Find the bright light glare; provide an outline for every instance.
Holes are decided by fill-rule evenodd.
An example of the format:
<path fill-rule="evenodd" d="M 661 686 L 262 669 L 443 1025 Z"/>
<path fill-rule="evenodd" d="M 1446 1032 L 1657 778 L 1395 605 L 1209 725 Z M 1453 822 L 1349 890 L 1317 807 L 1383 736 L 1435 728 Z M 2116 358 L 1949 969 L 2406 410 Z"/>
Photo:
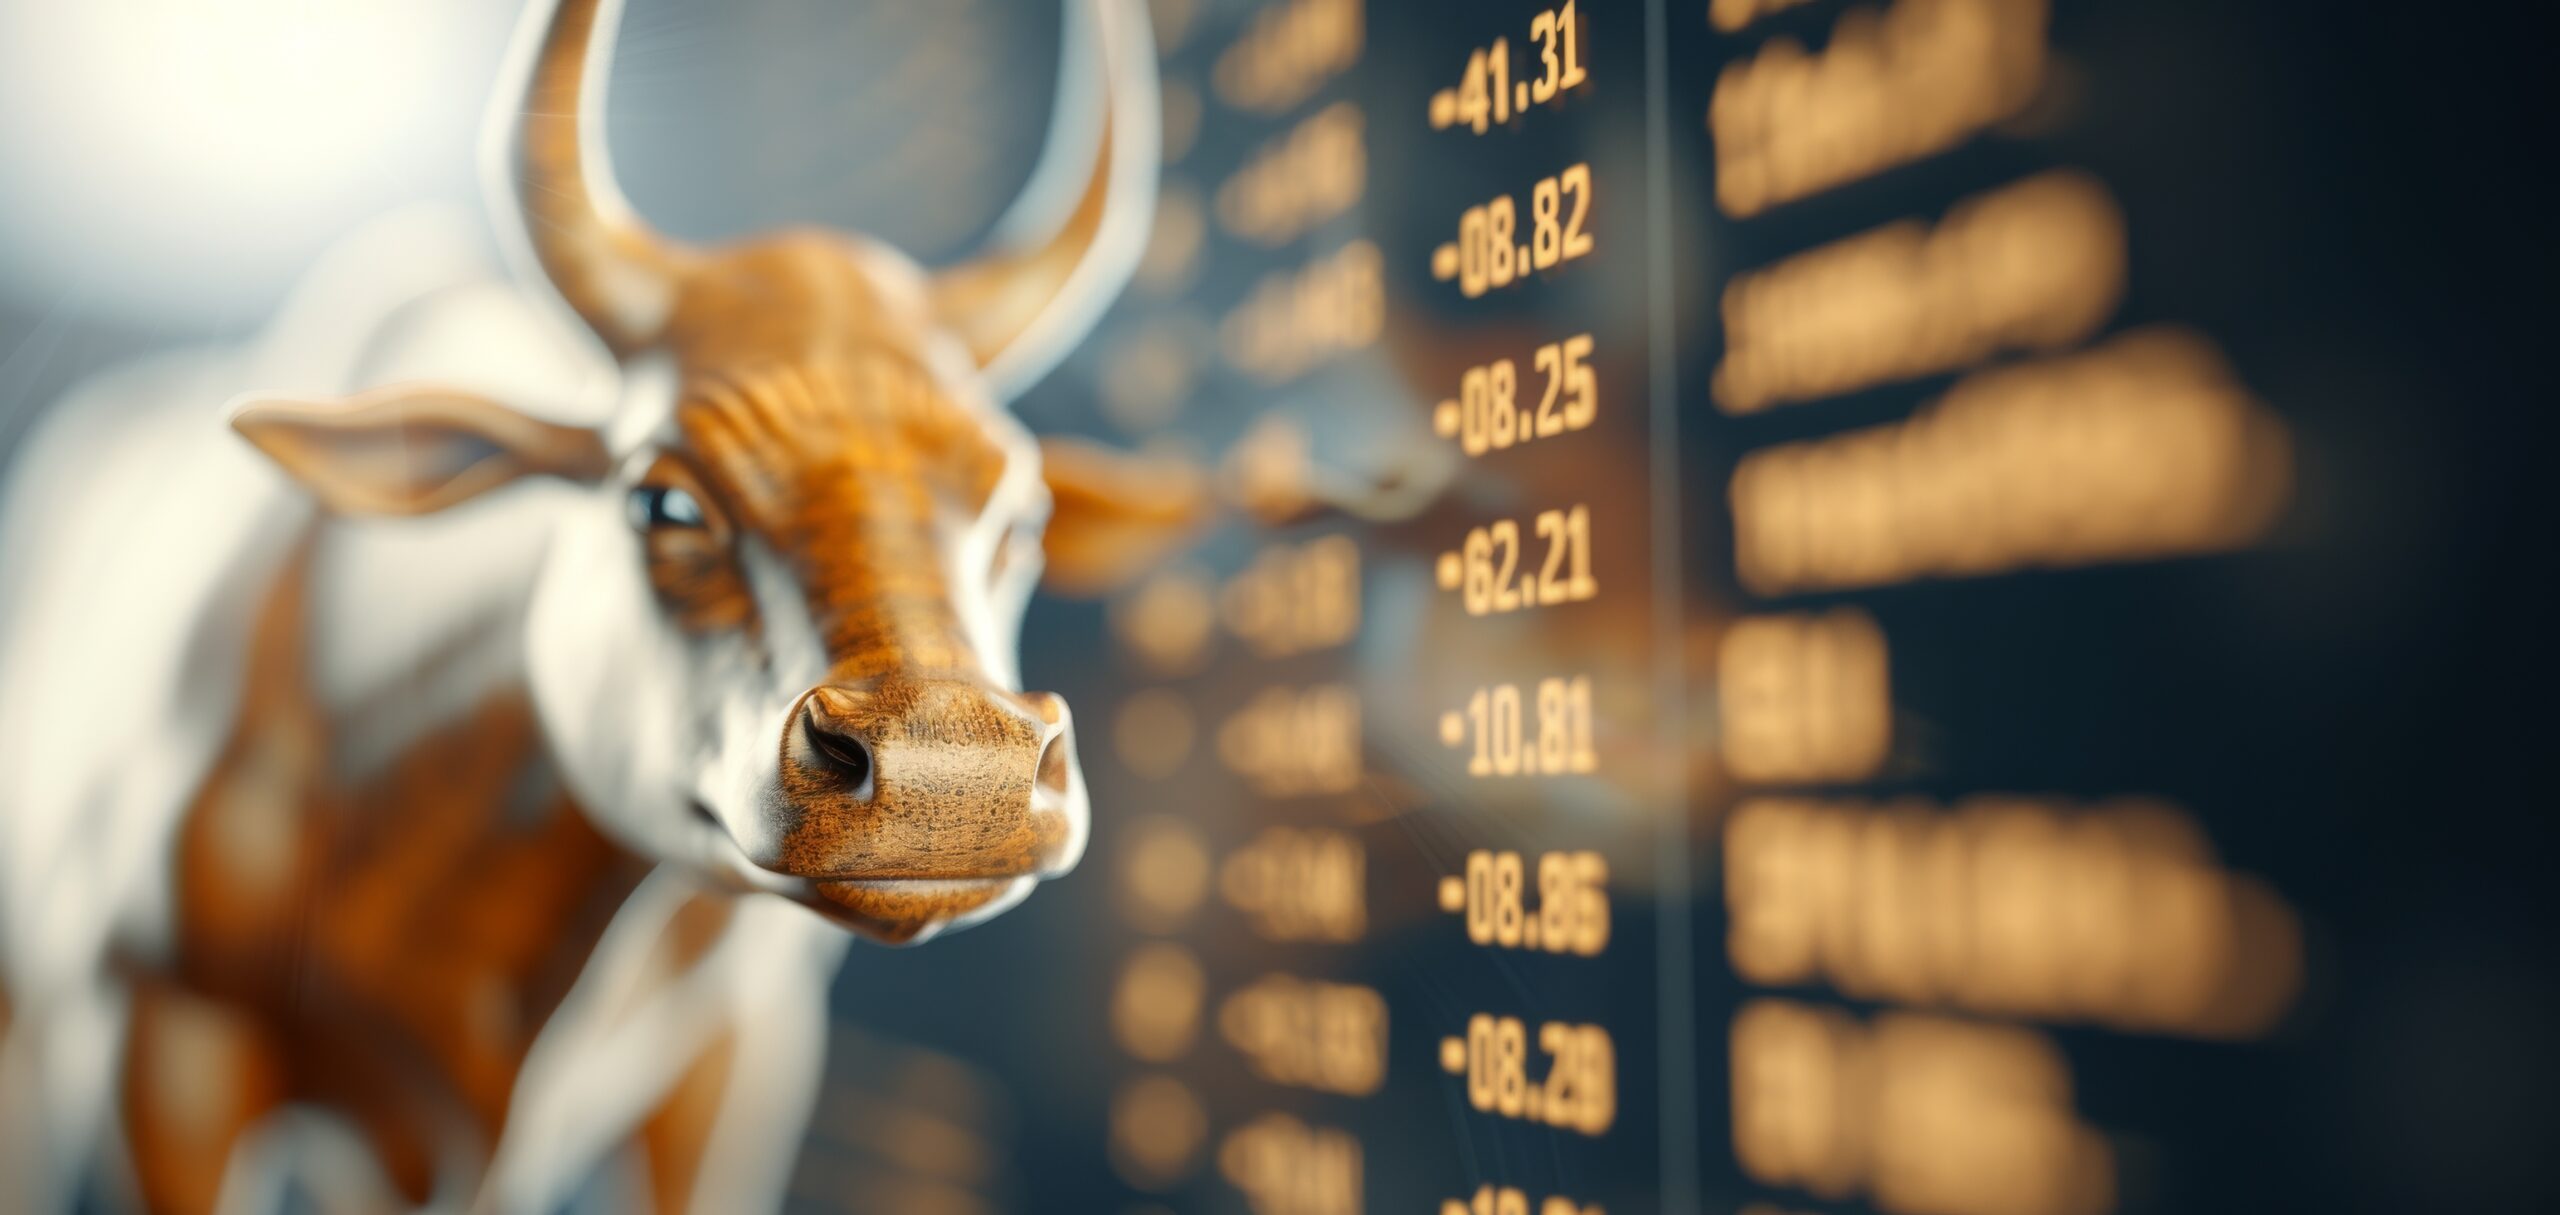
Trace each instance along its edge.
<path fill-rule="evenodd" d="M 264 308 L 328 241 L 371 214 L 426 193 L 465 194 L 471 189 L 472 148 L 504 26 L 493 5 L 431 0 L 119 0 L 89 3 L 0 0 L 0 236 L 0 288 L 40 308 L 68 295 L 89 309 L 178 324 L 232 322 Z"/>

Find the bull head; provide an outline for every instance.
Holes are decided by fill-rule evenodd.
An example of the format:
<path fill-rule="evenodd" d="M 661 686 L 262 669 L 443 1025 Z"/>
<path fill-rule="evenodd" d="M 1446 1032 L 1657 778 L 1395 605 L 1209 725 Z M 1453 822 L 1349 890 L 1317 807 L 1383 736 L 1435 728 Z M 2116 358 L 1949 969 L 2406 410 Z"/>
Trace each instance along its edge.
<path fill-rule="evenodd" d="M 686 247 L 650 231 L 620 199 L 596 132 L 618 0 L 568 0 L 528 18 L 517 48 L 528 85 L 494 140 L 526 247 L 541 274 L 638 383 L 672 382 L 672 393 L 629 392 L 611 423 L 593 431 L 541 421 L 474 393 L 433 385 L 400 385 L 326 403 L 252 397 L 235 407 L 233 425 L 336 513 L 415 516 L 451 508 L 528 477 L 552 480 L 554 540 L 527 610 L 526 676 L 565 778 L 602 827 L 639 852 L 793 898 L 879 938 L 902 941 L 1001 910 L 1079 858 L 1089 813 L 1067 706 L 1055 695 L 1021 691 L 1014 655 L 1023 607 L 1044 566 L 1052 585 L 1096 589 L 1151 561 L 1204 517 L 1203 480 L 1191 471 L 1032 437 L 998 402 L 1050 368 L 1127 279 L 1147 225 L 1157 160 L 1152 57 L 1145 20 L 1131 0 L 1096 0 L 1088 15 L 1102 59 L 1108 121 L 1071 213 L 1052 237 L 932 274 L 881 245 L 834 232 L 794 229 L 718 247 Z"/>

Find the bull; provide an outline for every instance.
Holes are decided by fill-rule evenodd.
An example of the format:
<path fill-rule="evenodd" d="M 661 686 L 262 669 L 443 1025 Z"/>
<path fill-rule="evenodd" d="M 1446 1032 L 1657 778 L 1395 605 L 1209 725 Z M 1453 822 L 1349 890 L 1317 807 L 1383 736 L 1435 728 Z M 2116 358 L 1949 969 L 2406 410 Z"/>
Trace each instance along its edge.
<path fill-rule="evenodd" d="M 1180 542 L 1210 509 L 1197 472 L 1030 434 L 1003 406 L 1078 342 L 1132 271 L 1149 217 L 1157 161 L 1152 50 L 1135 0 L 1098 0 L 1069 15 L 1099 51 L 1106 123 L 1065 220 L 1049 235 L 931 273 L 876 241 L 804 229 L 700 248 L 653 233 L 617 192 L 596 131 L 618 0 L 566 0 L 526 15 L 491 174 L 524 263 L 611 360 L 608 416 L 576 422 L 491 387 L 530 372 L 407 380 L 331 398 L 256 392 L 233 402 L 229 435 L 62 424 L 30 450 L 6 518 L 7 666 L 0 688 L 0 1020 L 0 1205 L 36 1209 L 70 1202 L 89 1140 L 103 1136 L 150 1211 L 238 1210 L 287 1167 L 350 1204 L 547 1211 L 608 1161 L 625 1161 L 658 1212 L 774 1206 L 811 1101 L 830 981 L 850 933 L 901 944 L 995 915 L 1077 862 L 1089 814 L 1067 705 L 1020 685 L 1017 636 L 1033 585 L 1105 588 Z"/>

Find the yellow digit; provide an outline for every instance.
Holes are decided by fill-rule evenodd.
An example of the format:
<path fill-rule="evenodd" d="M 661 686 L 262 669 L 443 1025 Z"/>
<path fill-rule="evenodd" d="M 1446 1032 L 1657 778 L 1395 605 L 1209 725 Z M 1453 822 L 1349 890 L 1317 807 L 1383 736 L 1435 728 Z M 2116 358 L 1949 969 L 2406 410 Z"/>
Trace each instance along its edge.
<path fill-rule="evenodd" d="M 1590 681 L 1586 675 L 1571 680 L 1569 695 L 1573 708 L 1572 716 L 1575 732 L 1575 741 L 1571 770 L 1578 773 L 1594 772 L 1597 768 L 1597 757 L 1593 742 L 1593 717 Z"/>
<path fill-rule="evenodd" d="M 1565 680 L 1550 677 L 1541 681 L 1538 689 L 1539 715 L 1538 750 L 1540 772 L 1561 773 L 1569 769 L 1570 733 L 1570 709 Z"/>
<path fill-rule="evenodd" d="M 1609 903 L 1606 889 L 1607 871 L 1605 858 L 1593 850 L 1571 854 L 1571 867 L 1574 875 L 1573 892 L 1578 909 L 1571 917 L 1574 927 L 1571 951 L 1584 956 L 1596 956 L 1605 949 L 1610 929 Z"/>
<path fill-rule="evenodd" d="M 1565 379 L 1562 347 L 1551 342 L 1536 349 L 1533 360 L 1534 367 L 1544 375 L 1544 388 L 1535 417 L 1535 434 L 1539 437 L 1547 437 L 1559 433 L 1567 428 L 1555 411 Z"/>
<path fill-rule="evenodd" d="M 1581 62 L 1578 44 L 1579 20 L 1577 10 L 1578 0 L 1567 0 L 1558 12 L 1556 24 L 1562 40 L 1564 66 L 1558 89 L 1569 89 L 1580 86 L 1588 75 Z"/>
<path fill-rule="evenodd" d="M 1496 942 L 1506 948 L 1519 946 L 1526 917 L 1523 907 L 1523 865 L 1518 853 L 1505 851 L 1493 856 L 1493 886 L 1495 897 L 1493 935 Z"/>
<path fill-rule="evenodd" d="M 1558 179 L 1550 177 L 1537 181 L 1532 190 L 1533 231 L 1531 247 L 1531 262 L 1538 269 L 1546 269 L 1556 265 L 1560 258 L 1562 246 L 1561 215 L 1561 189 Z"/>
<path fill-rule="evenodd" d="M 1495 1029 L 1493 1016 L 1479 1013 L 1469 1017 L 1467 1036 L 1467 1084 L 1469 1103 L 1479 1111 L 1493 1110 L 1499 1097 L 1499 1084 L 1496 1072 Z"/>
<path fill-rule="evenodd" d="M 1492 944 L 1495 935 L 1493 862 L 1490 852 L 1481 849 L 1470 851 L 1465 861 L 1466 901 L 1466 932 L 1471 942 L 1480 945 Z"/>
<path fill-rule="evenodd" d="M 1487 66 L 1484 50 L 1478 49 L 1472 53 L 1462 79 L 1459 98 L 1460 111 L 1476 134 L 1483 134 L 1487 129 L 1489 104 L 1487 94 L 1486 72 Z"/>
<path fill-rule="evenodd" d="M 1538 578 L 1537 589 L 1538 601 L 1551 604 L 1563 603 L 1577 597 L 1572 593 L 1575 588 L 1557 577 L 1559 568 L 1567 561 L 1572 541 L 1563 512 L 1550 510 L 1539 513 L 1535 522 L 1537 534 L 1547 541 L 1546 558 Z"/>
<path fill-rule="evenodd" d="M 1470 698 L 1467 711 L 1475 742 L 1474 753 L 1469 762 L 1468 770 L 1471 775 L 1482 776 L 1492 774 L 1492 766 L 1488 751 L 1489 692 L 1479 688 Z"/>
<path fill-rule="evenodd" d="M 1578 1053 L 1583 1093 L 1576 1112 L 1575 1128 L 1588 1135 L 1598 1135 L 1606 1131 L 1614 1121 L 1615 1105 L 1615 1084 L 1614 1047 L 1606 1031 L 1598 1025 L 1580 1026 Z"/>
<path fill-rule="evenodd" d="M 1496 1020 L 1495 1041 L 1499 1064 L 1496 1077 L 1497 1086 L 1495 1108 L 1505 1116 L 1518 1117 L 1525 1111 L 1528 1084 L 1526 1077 L 1526 1037 L 1524 1024 L 1517 1018 L 1503 1017 Z"/>
<path fill-rule="evenodd" d="M 1572 567 L 1569 598 L 1574 601 L 1588 600 L 1596 595 L 1596 580 L 1591 571 L 1591 527 L 1588 506 L 1576 505 L 1567 515 L 1567 530 L 1572 551 Z"/>
<path fill-rule="evenodd" d="M 1539 858 L 1539 906 L 1540 946 L 1548 952 L 1569 952 L 1572 948 L 1576 937 L 1573 919 L 1579 909 L 1579 901 L 1574 892 L 1575 876 L 1569 854 L 1547 853 Z M 1546 689 L 1542 688 L 1542 720 L 1545 715 Z M 1545 740 L 1542 722 L 1542 745 Z"/>
<path fill-rule="evenodd" d="M 1518 438 L 1526 438 L 1525 427 L 1515 417 L 1516 371 L 1512 360 L 1504 359 L 1493 363 L 1488 370 L 1489 443 L 1495 449 L 1507 448 Z"/>
<path fill-rule="evenodd" d="M 1461 214 L 1459 228 L 1459 282 L 1461 294 L 1467 298 L 1476 298 L 1488 290 L 1488 278 L 1485 260 L 1488 242 L 1485 233 L 1487 223 L 1486 208 L 1470 207 Z"/>
<path fill-rule="evenodd" d="M 1531 96 L 1534 101 L 1542 103 L 1551 99 L 1557 91 L 1562 78 L 1562 66 L 1559 59 L 1557 15 L 1554 11 L 1539 12 L 1532 20 L 1531 37 L 1539 43 L 1544 69 L 1543 76 L 1531 82 Z"/>
<path fill-rule="evenodd" d="M 1561 258 L 1568 261 L 1588 254 L 1594 246 L 1594 237 L 1583 229 L 1592 197 L 1591 171 L 1587 162 L 1568 167 L 1560 176 L 1560 189 L 1574 195 L 1575 203 L 1571 216 L 1565 225 Z"/>
<path fill-rule="evenodd" d="M 1492 765 L 1494 774 L 1507 777 L 1520 773 L 1522 756 L 1520 695 L 1516 684 L 1501 684 L 1492 689 L 1490 702 Z"/>
<path fill-rule="evenodd" d="M 1462 375 L 1460 396 L 1461 406 L 1461 448 L 1470 456 L 1483 454 L 1490 446 L 1489 389 L 1489 374 L 1484 367 L 1471 367 Z"/>
<path fill-rule="evenodd" d="M 1569 390 L 1562 426 L 1567 429 L 1579 429 L 1589 425 L 1596 413 L 1597 399 L 1596 372 L 1586 363 L 1593 347 L 1593 335 L 1585 334 L 1568 338 L 1563 345 L 1561 360 L 1562 375 Z"/>
<path fill-rule="evenodd" d="M 1462 601 L 1469 615 L 1484 615 L 1494 610 L 1495 590 L 1492 556 L 1493 540 L 1484 528 L 1469 530 L 1463 548 L 1464 582 L 1462 590 Z"/>

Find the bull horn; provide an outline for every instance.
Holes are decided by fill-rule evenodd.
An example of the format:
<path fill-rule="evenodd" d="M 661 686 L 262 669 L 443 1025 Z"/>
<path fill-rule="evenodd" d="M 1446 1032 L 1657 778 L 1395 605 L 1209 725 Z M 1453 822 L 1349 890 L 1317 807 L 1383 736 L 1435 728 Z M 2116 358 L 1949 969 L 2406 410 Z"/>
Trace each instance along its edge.
<path fill-rule="evenodd" d="M 1160 116 L 1152 35 L 1140 0 L 1069 0 L 1065 16 L 1059 92 L 1043 160 L 1022 195 L 997 224 L 996 251 L 936 273 L 931 290 L 937 317 L 968 344 L 998 399 L 1013 399 L 1050 370 L 1088 333 L 1137 267 L 1152 219 L 1159 162 Z M 1092 127 L 1094 75 L 1098 68 L 1101 90 L 1099 138 L 1073 136 Z M 1052 218 L 1071 189 L 1075 203 L 1061 225 Z M 1041 234 L 1042 219 L 1055 226 Z"/>
<path fill-rule="evenodd" d="M 621 16 L 622 0 L 561 0 L 546 13 L 543 0 L 534 0 L 518 27 L 504 80 L 524 80 L 520 94 L 500 89 L 484 146 L 494 214 L 517 213 L 522 221 L 516 253 L 529 254 L 569 307 L 620 358 L 644 349 L 662 333 L 676 301 L 682 253 L 638 218 L 615 183 L 601 133 L 607 70 Z"/>

